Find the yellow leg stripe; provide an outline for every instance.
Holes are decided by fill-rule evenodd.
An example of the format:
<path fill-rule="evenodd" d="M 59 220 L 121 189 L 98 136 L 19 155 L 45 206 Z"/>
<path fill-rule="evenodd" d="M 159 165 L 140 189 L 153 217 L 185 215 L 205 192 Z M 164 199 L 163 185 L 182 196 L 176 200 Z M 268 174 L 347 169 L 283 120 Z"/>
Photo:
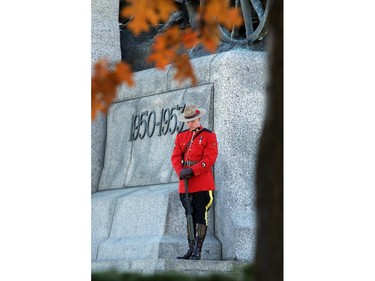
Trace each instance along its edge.
<path fill-rule="evenodd" d="M 209 202 L 206 206 L 205 216 L 205 220 L 207 226 L 208 224 L 208 210 L 211 206 L 213 202 L 212 190 L 207 191 L 209 192 L 210 201 Z"/>

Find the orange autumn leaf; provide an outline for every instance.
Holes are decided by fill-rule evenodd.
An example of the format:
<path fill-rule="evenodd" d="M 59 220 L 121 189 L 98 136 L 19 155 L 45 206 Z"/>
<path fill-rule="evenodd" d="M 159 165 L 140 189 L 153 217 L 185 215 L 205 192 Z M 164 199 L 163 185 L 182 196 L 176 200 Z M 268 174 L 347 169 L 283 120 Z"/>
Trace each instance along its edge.
<path fill-rule="evenodd" d="M 199 11 L 202 17 L 202 20 L 210 25 L 214 22 L 225 25 L 229 28 L 233 26 L 239 27 L 242 25 L 243 21 L 239 8 L 233 7 L 230 6 L 230 1 L 226 0 L 207 0 L 206 5 L 199 7 Z"/>
<path fill-rule="evenodd" d="M 172 48 L 174 47 L 172 46 L 179 42 L 176 41 L 177 35 L 174 35 L 180 32 L 179 31 L 176 27 L 172 27 L 172 28 L 163 33 L 157 35 L 154 39 L 154 43 L 152 47 L 153 50 L 157 51 L 161 51 Z"/>
<path fill-rule="evenodd" d="M 230 6 L 230 1 L 226 0 L 207 0 L 205 5 L 199 7 L 198 11 L 200 15 L 201 30 L 200 31 L 200 41 L 205 48 L 207 50 L 213 53 L 217 50 L 220 40 L 218 33 L 218 24 L 222 24 L 230 27 L 235 26 L 240 26 L 243 21 L 238 8 L 234 8 Z"/>
<path fill-rule="evenodd" d="M 101 85 L 100 92 L 103 95 L 99 95 L 101 100 L 105 106 L 109 106 L 111 102 L 112 102 L 116 95 L 117 86 L 119 85 L 117 78 L 117 76 L 113 71 L 109 72 L 105 80 L 103 80 Z"/>
<path fill-rule="evenodd" d="M 165 66 L 173 62 L 175 58 L 175 52 L 172 51 L 167 49 L 160 49 L 162 50 L 152 52 L 148 57 L 147 60 L 147 62 L 151 63 L 155 63 L 155 67 L 159 69 L 165 69 Z"/>
<path fill-rule="evenodd" d="M 92 117 L 94 120 L 98 111 L 106 113 L 110 104 L 115 97 L 116 93 L 116 86 L 117 84 L 112 72 L 108 72 L 106 76 L 102 78 L 94 75 L 92 79 Z"/>
<path fill-rule="evenodd" d="M 166 40 L 169 46 L 175 46 L 181 43 L 181 38 L 182 30 L 177 26 L 172 26 L 172 27 L 162 34 L 162 35 L 166 37 Z"/>
<path fill-rule="evenodd" d="M 109 70 L 108 69 L 108 62 L 104 59 L 100 59 L 94 66 L 94 77 L 97 79 L 104 79 L 106 75 L 107 75 Z"/>
<path fill-rule="evenodd" d="M 189 49 L 195 46 L 199 41 L 198 37 L 196 32 L 195 32 L 190 29 L 186 30 L 188 31 L 185 31 L 182 37 L 182 41 L 185 48 Z"/>
<path fill-rule="evenodd" d="M 219 39 L 217 24 L 211 22 L 209 26 L 207 22 L 202 28 L 201 31 L 201 36 L 200 40 L 205 49 L 211 52 L 215 52 L 220 42 L 220 37 Z"/>
<path fill-rule="evenodd" d="M 175 4 L 174 0 L 158 0 L 156 6 L 159 17 L 159 20 L 164 22 L 168 20 L 170 16 L 177 8 Z"/>
<path fill-rule="evenodd" d="M 165 32 L 157 35 L 155 38 L 154 44 L 152 48 L 151 54 L 148 56 L 147 61 L 156 64 L 156 68 L 160 69 L 164 69 L 166 65 L 174 62 L 178 50 L 181 46 L 180 38 L 181 36 L 181 31 L 176 25 Z"/>
<path fill-rule="evenodd" d="M 203 13 L 203 18 L 205 21 L 209 21 L 211 18 L 215 18 L 220 16 L 223 9 L 227 9 L 226 8 L 229 4 L 227 0 L 207 0 L 204 6 L 200 6 L 200 8 L 202 15 Z M 202 13 L 202 11 L 206 11 L 204 12 Z"/>
<path fill-rule="evenodd" d="M 202 43 L 206 50 L 212 53 L 214 53 L 216 50 L 218 46 L 219 42 L 216 37 L 215 37 L 209 36 L 211 37 L 202 37 L 201 39 Z"/>
<path fill-rule="evenodd" d="M 103 112 L 104 108 L 103 107 L 102 101 L 101 103 L 98 92 L 98 84 L 95 78 L 93 77 L 92 76 L 91 89 L 91 117 L 93 121 L 96 117 L 97 112 Z"/>
<path fill-rule="evenodd" d="M 132 31 L 135 35 L 139 35 L 142 31 L 146 32 L 149 31 L 149 25 L 158 23 L 158 17 L 154 10 L 153 5 L 149 5 L 154 1 L 146 0 L 141 1 L 137 0 L 127 0 L 128 5 L 122 9 L 121 14 L 123 16 L 131 19 L 128 25 L 128 29 Z"/>
<path fill-rule="evenodd" d="M 94 66 L 94 70 L 92 78 L 91 87 L 91 97 L 92 105 L 91 111 L 92 119 L 93 121 L 96 117 L 97 112 L 101 112 L 106 113 L 110 104 L 112 103 L 116 96 L 117 90 L 121 83 L 126 82 L 129 86 L 133 86 L 134 84 L 132 77 L 133 74 L 128 64 L 122 62 L 115 64 L 114 70 L 110 69 L 107 60 L 99 60 Z"/>
<path fill-rule="evenodd" d="M 134 84 L 132 77 L 133 72 L 132 74 L 131 66 L 128 64 L 124 62 L 121 62 L 116 65 L 116 69 L 115 71 L 120 82 L 126 82 L 129 87 L 133 86 Z"/>
<path fill-rule="evenodd" d="M 127 26 L 129 30 L 133 32 L 133 34 L 137 36 L 142 32 L 148 32 L 150 25 L 155 25 L 161 21 L 165 21 L 169 18 L 170 14 L 176 10 L 176 7 L 173 0 L 125 0 L 129 4 L 122 9 L 121 14 L 123 16 L 131 19 Z"/>
<path fill-rule="evenodd" d="M 220 19 L 220 23 L 224 25 L 229 29 L 230 29 L 234 26 L 236 27 L 240 27 L 243 23 L 243 19 L 240 13 L 240 9 L 236 8 L 231 8 L 226 12 L 226 16 L 224 18 Z"/>
<path fill-rule="evenodd" d="M 194 73 L 193 69 L 188 56 L 187 54 L 181 54 L 176 57 L 176 62 L 175 64 L 176 72 L 174 76 L 174 79 L 181 83 L 183 81 L 190 78 L 193 86 L 197 84 L 197 80 Z"/>
<path fill-rule="evenodd" d="M 175 54 L 172 51 L 172 56 L 161 53 L 156 53 L 152 54 L 148 57 L 147 61 L 151 63 L 153 62 L 155 63 L 155 67 L 158 69 L 164 70 L 166 65 L 170 64 L 174 59 Z M 170 52 L 169 53 L 170 55 Z"/>

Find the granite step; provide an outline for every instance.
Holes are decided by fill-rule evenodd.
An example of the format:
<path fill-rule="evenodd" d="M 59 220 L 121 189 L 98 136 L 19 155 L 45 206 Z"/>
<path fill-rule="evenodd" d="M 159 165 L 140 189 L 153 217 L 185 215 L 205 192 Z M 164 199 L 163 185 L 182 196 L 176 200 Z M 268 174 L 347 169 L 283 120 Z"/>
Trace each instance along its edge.
<path fill-rule="evenodd" d="M 232 261 L 210 260 L 189 260 L 167 259 L 160 259 L 154 260 L 148 259 L 150 260 L 124 260 L 102 261 L 92 261 L 92 272 L 98 272 L 111 270 L 115 270 L 121 272 L 136 272 L 138 273 L 149 274 L 165 272 L 175 272 L 192 275 L 205 275 L 215 273 L 232 273 L 241 274 L 242 267 L 248 264 L 244 262 Z"/>

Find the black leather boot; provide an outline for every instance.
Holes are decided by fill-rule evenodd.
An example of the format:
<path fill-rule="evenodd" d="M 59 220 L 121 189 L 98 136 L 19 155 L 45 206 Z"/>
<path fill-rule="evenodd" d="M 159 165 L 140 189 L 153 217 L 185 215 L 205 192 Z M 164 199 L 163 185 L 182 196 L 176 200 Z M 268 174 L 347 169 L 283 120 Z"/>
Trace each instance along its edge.
<path fill-rule="evenodd" d="M 189 248 L 186 254 L 182 256 L 177 257 L 177 259 L 189 259 L 191 256 L 193 252 L 195 244 L 195 240 L 189 240 L 189 235 L 187 236 Z M 194 233 L 196 232 L 195 229 L 196 231 L 196 226 L 197 225 L 193 224 L 194 228 Z M 187 232 L 189 232 L 188 227 L 187 225 Z"/>
<path fill-rule="evenodd" d="M 189 248 L 186 254 L 182 256 L 177 257 L 177 259 L 188 259 L 190 258 L 192 254 L 194 249 L 195 242 L 196 241 L 192 240 L 190 241 L 189 242 Z"/>
<path fill-rule="evenodd" d="M 191 259 L 196 260 L 200 260 L 201 258 L 201 253 L 203 244 L 206 234 L 207 230 L 207 226 L 202 224 L 197 224 L 196 234 L 195 245 L 193 252 L 190 258 Z"/>

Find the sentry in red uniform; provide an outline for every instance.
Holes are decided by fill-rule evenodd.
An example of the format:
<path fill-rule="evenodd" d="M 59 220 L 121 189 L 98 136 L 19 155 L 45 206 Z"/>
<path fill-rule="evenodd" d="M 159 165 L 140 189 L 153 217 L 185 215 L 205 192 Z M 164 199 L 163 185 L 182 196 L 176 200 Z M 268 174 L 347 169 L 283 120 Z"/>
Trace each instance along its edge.
<path fill-rule="evenodd" d="M 199 260 L 201 256 L 202 245 L 206 235 L 208 212 L 213 203 L 215 186 L 212 172 L 212 168 L 218 155 L 218 148 L 216 135 L 208 129 L 203 128 L 200 124 L 200 119 L 206 112 L 203 108 L 198 108 L 194 105 L 188 105 L 183 113 L 177 117 L 179 121 L 186 122 L 188 129 L 176 135 L 175 144 L 171 158 L 172 164 L 180 180 L 178 190 L 181 202 L 184 208 L 187 219 L 187 225 L 189 249 L 185 255 L 178 257 L 178 259 L 192 259 Z M 188 194 L 185 193 L 185 186 L 184 181 L 187 181 L 187 190 Z"/>
<path fill-rule="evenodd" d="M 195 132 L 188 129 L 178 134 L 176 138 L 175 145 L 171 158 L 172 164 L 178 176 L 184 167 L 183 166 L 183 161 L 187 162 L 187 167 L 191 168 L 193 172 L 193 176 L 189 180 L 189 193 L 192 193 L 200 191 L 215 190 L 214 179 L 213 180 L 212 167 L 216 160 L 218 153 L 218 149 L 216 135 L 211 131 L 200 126 Z M 184 187 L 183 180 L 180 180 L 178 192 L 183 193 L 185 192 Z"/>

